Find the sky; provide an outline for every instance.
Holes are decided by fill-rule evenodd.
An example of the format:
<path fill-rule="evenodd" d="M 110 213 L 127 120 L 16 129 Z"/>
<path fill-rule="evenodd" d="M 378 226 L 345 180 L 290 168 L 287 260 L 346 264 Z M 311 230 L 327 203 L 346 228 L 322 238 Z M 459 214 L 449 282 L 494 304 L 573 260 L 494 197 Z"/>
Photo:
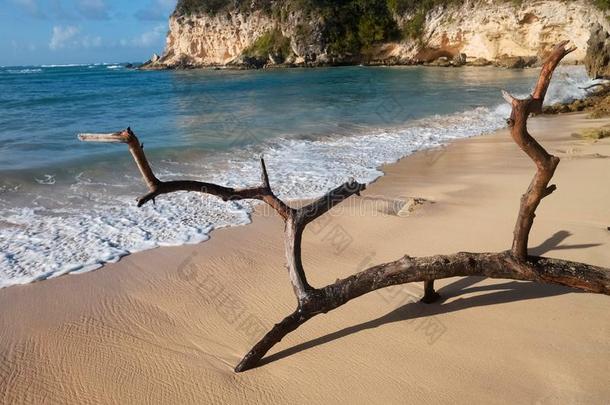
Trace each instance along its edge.
<path fill-rule="evenodd" d="M 82 63 L 142 62 L 149 59 L 153 52 L 159 53 L 163 51 L 168 25 L 168 20 L 177 0 L 0 0 L 0 66 L 9 66 Z"/>

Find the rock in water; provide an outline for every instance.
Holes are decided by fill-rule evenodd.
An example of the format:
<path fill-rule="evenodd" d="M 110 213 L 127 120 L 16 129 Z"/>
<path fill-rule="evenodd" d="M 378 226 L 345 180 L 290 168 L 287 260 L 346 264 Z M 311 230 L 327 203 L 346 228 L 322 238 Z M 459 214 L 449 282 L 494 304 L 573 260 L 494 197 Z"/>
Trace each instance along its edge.
<path fill-rule="evenodd" d="M 153 53 L 152 58 L 142 64 L 138 69 L 145 70 L 157 70 L 164 69 L 167 67 L 161 63 L 161 59 L 159 55 L 155 53 Z"/>
<path fill-rule="evenodd" d="M 452 62 L 454 66 L 462 66 L 466 64 L 467 58 L 466 54 L 464 53 L 457 53 L 453 58 Z"/>
<path fill-rule="evenodd" d="M 477 58 L 473 61 L 468 64 L 471 66 L 488 66 L 492 64 L 492 62 L 484 58 L 478 57 L 480 58 Z"/>
<path fill-rule="evenodd" d="M 447 57 L 443 56 L 442 56 L 427 64 L 433 66 L 447 67 L 452 66 L 451 62 L 450 61 Z"/>
<path fill-rule="evenodd" d="M 521 68 L 530 67 L 534 65 L 537 61 L 537 56 L 524 56 L 526 57 L 519 56 L 515 56 L 501 55 L 495 62 L 495 66 L 502 67 L 512 69 L 517 69 Z"/>
<path fill-rule="evenodd" d="M 587 43 L 587 52 L 584 60 L 588 75 L 592 78 L 610 78 L 610 66 L 608 65 L 610 61 L 610 34 L 598 23 L 593 25 L 589 39 Z"/>

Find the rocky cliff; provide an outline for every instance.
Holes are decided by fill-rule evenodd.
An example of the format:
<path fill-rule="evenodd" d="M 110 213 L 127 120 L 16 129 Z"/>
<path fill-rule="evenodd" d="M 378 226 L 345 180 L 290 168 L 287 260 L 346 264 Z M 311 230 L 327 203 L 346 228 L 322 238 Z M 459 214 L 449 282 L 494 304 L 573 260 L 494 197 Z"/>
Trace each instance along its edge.
<path fill-rule="evenodd" d="M 610 78 L 610 68 L 609 64 L 610 60 L 610 33 L 598 24 L 594 24 L 591 29 L 591 34 L 587 44 L 587 53 L 584 60 L 589 76 L 593 78 Z"/>
<path fill-rule="evenodd" d="M 511 67 L 532 65 L 560 40 L 570 39 L 579 49 L 568 56 L 567 61 L 578 62 L 584 59 L 591 28 L 596 23 L 609 32 L 608 12 L 600 10 L 589 0 L 550 0 L 532 1 L 468 0 L 448 2 L 435 2 L 429 7 L 397 7 L 401 0 L 365 0 L 351 6 L 349 1 L 332 2 L 321 0 L 263 0 L 247 2 L 236 0 L 211 9 L 195 6 L 207 0 L 191 0 L 187 6 L 181 0 L 170 19 L 165 51 L 158 61 L 147 64 L 147 68 L 182 68 L 208 66 L 234 66 L 257 67 L 273 65 L 307 66 L 362 63 L 373 64 L 399 64 L 432 63 L 448 65 L 494 63 Z"/>

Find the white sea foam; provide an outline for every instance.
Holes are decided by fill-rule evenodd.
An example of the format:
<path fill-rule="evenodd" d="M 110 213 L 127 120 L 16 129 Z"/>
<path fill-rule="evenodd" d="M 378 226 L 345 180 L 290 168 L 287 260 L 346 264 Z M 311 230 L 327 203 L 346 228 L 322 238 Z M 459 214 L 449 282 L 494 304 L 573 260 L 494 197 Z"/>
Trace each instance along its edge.
<path fill-rule="evenodd" d="M 168 246 L 202 242 L 207 239 L 212 228 L 249 223 L 249 204 L 229 203 L 225 204 L 213 198 L 194 194 L 180 193 L 157 201 L 156 205 L 150 204 L 140 209 L 135 207 L 133 198 L 126 197 L 117 199 L 112 206 L 100 205 L 89 208 L 44 210 L 27 208 L 16 210 L 3 218 L 9 226 L 0 228 L 0 288 L 14 284 L 21 284 L 75 271 L 88 271 L 107 262 L 114 262 L 124 255 L 161 246 Z"/>
<path fill-rule="evenodd" d="M 81 173 L 76 176 L 75 182 L 66 193 L 66 199 L 74 204 L 56 204 L 56 208 L 34 207 L 4 210 L 0 230 L 0 287 L 29 282 L 68 273 L 80 273 L 93 270 L 108 262 L 114 262 L 124 255 L 161 246 L 197 243 L 208 239 L 210 232 L 215 228 L 249 223 L 253 205 L 249 202 L 223 202 L 213 197 L 191 193 L 180 193 L 159 197 L 156 202 L 137 209 L 133 200 L 137 194 L 132 185 L 140 182 L 134 172 L 127 185 L 114 186 L 89 179 Z M 257 157 L 262 153 L 265 157 L 274 189 L 284 199 L 316 197 L 351 178 L 368 183 L 382 175 L 379 167 L 422 149 L 440 146 L 454 139 L 478 135 L 503 127 L 511 109 L 505 103 L 493 107 L 479 107 L 469 111 L 443 116 L 435 116 L 406 123 L 399 127 L 371 130 L 363 134 L 331 134 L 323 139 L 307 140 L 290 138 L 273 140 L 244 150 L 227 152 L 215 157 L 223 165 L 195 162 L 166 162 L 161 178 L 186 177 L 234 186 L 258 185 L 260 169 Z M 581 71 L 568 68 L 556 72 L 565 80 L 555 80 L 548 91 L 548 103 L 584 96 L 586 77 Z M 50 175 L 38 180 L 55 188 L 54 177 Z M 110 188 L 120 191 L 108 194 Z M 204 177 L 200 173 L 211 173 Z"/>
<path fill-rule="evenodd" d="M 52 185 L 56 183 L 56 180 L 54 175 L 45 174 L 43 179 L 35 178 L 35 180 L 38 184 L 51 185 Z"/>
<path fill-rule="evenodd" d="M 27 68 L 23 69 L 10 69 L 6 71 L 10 74 L 30 74 L 41 73 L 42 71 L 42 69 L 36 68 Z"/>
<path fill-rule="evenodd" d="M 48 64 L 46 65 L 41 65 L 41 67 L 46 68 L 55 68 L 74 67 L 82 67 L 90 65 L 88 64 Z"/>

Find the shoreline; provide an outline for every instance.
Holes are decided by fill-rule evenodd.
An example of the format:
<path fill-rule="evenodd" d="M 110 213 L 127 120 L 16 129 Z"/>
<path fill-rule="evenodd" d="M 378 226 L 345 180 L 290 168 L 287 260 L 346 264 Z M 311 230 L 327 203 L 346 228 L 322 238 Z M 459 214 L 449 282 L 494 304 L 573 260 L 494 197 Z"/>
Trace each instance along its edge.
<path fill-rule="evenodd" d="M 232 64 L 216 65 L 187 65 L 183 66 L 163 65 L 156 66 L 153 64 L 149 66 L 150 60 L 138 65 L 131 64 L 128 68 L 142 71 L 168 71 L 211 70 L 221 70 L 236 71 L 247 70 L 260 71 L 280 69 L 309 69 L 359 66 L 368 67 L 410 67 L 453 68 L 473 67 L 478 68 L 494 68 L 508 70 L 515 70 L 538 69 L 542 66 L 538 60 L 535 64 L 516 67 L 501 66 L 497 60 L 492 60 L 484 63 L 472 61 L 457 65 L 449 63 L 445 64 L 441 64 L 433 62 L 391 63 L 380 62 L 378 63 L 364 63 L 360 62 L 331 64 L 333 63 L 315 64 L 278 64 L 258 66 L 241 64 L 239 65 Z M 575 61 L 562 62 L 559 66 L 580 66 L 584 65 L 584 61 L 579 60 Z"/>
<path fill-rule="evenodd" d="M 198 226 L 207 223 L 218 225 L 241 223 L 245 222 L 246 210 L 241 215 L 223 212 L 221 203 L 212 198 L 209 203 L 220 208 L 203 212 L 200 205 L 176 206 L 176 210 L 171 209 L 172 202 L 201 199 L 195 194 L 176 195 L 158 202 L 164 215 L 155 215 L 156 208 L 151 205 L 138 210 L 132 203 L 136 189 L 144 191 L 144 186 L 136 172 L 129 154 L 121 150 L 116 152 L 115 166 L 132 178 L 128 185 L 135 191 L 120 194 L 124 201 L 117 203 L 111 200 L 109 208 L 115 209 L 108 235 L 99 232 L 96 226 L 89 228 L 75 240 L 74 245 L 83 247 L 79 256 L 69 244 L 61 246 L 56 240 L 69 239 L 81 233 L 79 222 L 82 218 L 95 225 L 104 220 L 105 209 L 96 211 L 85 206 L 77 206 L 64 222 L 62 212 L 55 220 L 36 214 L 32 218 L 23 214 L 9 215 L 8 220 L 14 224 L 24 224 L 22 233 L 13 225 L 14 231 L 8 230 L 9 251 L 20 251 L 14 260 L 16 272 L 12 272 L 11 265 L 3 261 L 8 280 L 1 284 L 12 284 L 19 274 L 28 279 L 40 272 L 37 263 L 42 263 L 51 273 L 82 269 L 83 265 L 99 267 L 99 262 L 113 262 L 130 251 L 135 252 L 149 249 L 157 245 L 183 244 L 201 240 L 208 232 L 208 227 Z M 377 169 L 381 164 L 394 161 L 418 148 L 434 146 L 456 137 L 476 135 L 505 125 L 502 113 L 496 113 L 497 107 L 492 106 L 447 113 L 439 118 L 427 116 L 408 119 L 401 124 L 391 123 L 383 127 L 358 130 L 338 128 L 339 136 L 321 135 L 312 139 L 295 137 L 301 148 L 312 151 L 324 167 L 338 159 L 340 164 L 331 164 L 336 170 L 304 172 L 304 178 L 313 180 L 304 183 L 304 187 L 292 187 L 290 181 L 278 183 L 276 190 L 286 198 L 312 198 L 323 189 L 331 189 L 352 175 L 364 183 L 381 174 Z M 198 178 L 199 174 L 186 166 L 201 159 L 212 161 L 235 158 L 237 172 L 245 170 L 252 175 L 249 181 L 242 181 L 223 169 L 214 173 L 229 180 L 218 180 L 244 186 L 258 182 L 258 165 L 251 152 L 236 151 L 237 155 L 227 155 L 226 151 L 208 159 L 199 152 L 189 153 L 193 159 L 185 161 L 180 176 Z M 115 181 L 104 175 L 97 176 L 94 169 L 110 165 L 101 160 L 91 161 L 90 175 L 69 175 L 62 180 L 62 174 L 86 170 L 76 165 L 38 173 L 38 178 L 45 172 L 53 183 L 57 174 L 57 184 L 50 192 L 61 192 L 61 187 L 69 187 L 89 195 L 93 183 L 111 184 Z M 285 142 L 279 137 L 253 146 L 258 151 L 265 154 L 269 165 L 277 164 L 276 175 L 301 177 L 295 171 L 303 161 L 297 152 L 284 149 Z M 142 233 L 133 240 L 123 244 L 122 234 L 129 233 L 132 229 L 125 229 L 121 216 L 135 223 L 147 220 L 147 216 L 154 216 L 148 227 L 151 237 L 141 237 Z M 169 236 L 162 225 L 171 217 L 180 217 L 184 226 L 173 229 Z M 54 235 L 59 234 L 59 238 L 37 239 L 28 229 Z M 374 119 L 388 119 L 387 113 L 372 113 Z M 190 227 L 188 219 L 198 217 L 199 222 Z M 97 192 L 96 198 L 103 202 L 107 196 Z M 43 254 L 45 250 L 56 253 L 49 259 Z M 362 147 L 370 149 L 371 153 L 364 155 L 360 153 Z M 89 246 L 82 246 L 82 240 L 93 240 Z M 171 172 L 175 169 L 165 163 L 164 169 Z M 27 228 L 30 220 L 39 226 Z M 148 152 L 156 153 L 153 149 L 147 141 Z M 396 102 L 389 98 L 389 106 L 394 107 Z M 68 196 L 78 194 L 70 189 Z M 282 164 L 282 155 L 289 163 Z M 301 163 L 291 164 L 290 159 Z M 15 201 L 19 196 L 12 192 Z M 161 161 L 165 156 L 158 155 Z M 73 201 L 79 201 L 80 195 Z"/>
<path fill-rule="evenodd" d="M 7 251 L 18 253 L 12 257 L 3 257 L 0 266 L 4 269 L 0 284 L 9 285 L 22 276 L 22 283 L 43 272 L 54 273 L 97 267 L 103 262 L 114 262 L 121 256 L 155 247 L 198 242 L 208 235 L 208 223 L 213 226 L 246 223 L 246 207 L 241 213 L 224 211 L 220 202 L 191 194 L 177 195 L 158 201 L 159 207 L 147 206 L 138 210 L 130 203 L 136 194 L 145 187 L 139 178 L 128 153 L 121 149 L 106 153 L 109 148 L 84 149 L 78 160 L 65 160 L 65 164 L 21 172 L 8 179 L 8 192 L 2 195 L 6 211 L 17 207 L 4 218 L 10 223 L 0 228 L 8 243 Z M 205 146 L 198 151 L 181 148 L 179 142 L 164 153 L 158 146 L 160 142 L 166 142 L 160 134 L 166 131 L 150 132 L 139 125 L 136 132 L 144 137 L 153 162 L 159 162 L 158 168 L 167 172 L 167 177 L 201 178 L 196 168 L 199 163 L 207 167 L 205 178 L 222 183 L 245 186 L 258 182 L 258 164 L 252 153 L 263 153 L 277 176 L 289 180 L 278 182 L 276 191 L 285 198 L 309 198 L 344 181 L 352 176 L 365 183 L 381 174 L 377 169 L 380 165 L 395 161 L 419 148 L 434 146 L 459 137 L 477 135 L 505 126 L 508 106 L 500 104 L 495 89 L 488 86 L 484 93 L 495 93 L 484 102 L 464 84 L 463 104 L 439 111 L 432 103 L 420 106 L 426 113 L 412 113 L 406 108 L 409 98 L 403 99 L 375 90 L 365 119 L 348 119 L 348 125 L 325 125 L 323 109 L 316 115 L 322 118 L 318 127 L 309 126 L 304 119 L 283 141 L 283 130 L 273 130 L 263 143 L 253 138 L 252 151 L 239 147 L 211 155 L 205 153 Z M 534 76 L 537 72 L 500 72 L 490 69 L 485 72 L 467 68 L 460 71 L 446 71 L 449 76 L 466 76 L 473 80 L 494 80 L 499 76 L 515 82 L 522 92 L 526 92 L 526 77 Z M 554 87 L 548 99 L 557 101 L 579 96 L 583 93 L 576 85 L 581 82 L 588 83 L 583 69 L 566 69 L 565 73 L 576 80 Z M 35 204 L 19 201 L 21 191 L 13 192 L 10 186 L 21 187 L 19 176 L 29 176 L 22 190 L 29 189 L 34 197 L 43 194 L 42 208 L 31 215 L 20 208 L 29 208 Z M 299 166 L 308 164 L 306 156 L 326 170 L 314 169 L 298 173 Z M 126 180 L 115 183 L 110 166 L 126 174 Z M 375 73 L 367 68 L 355 68 L 348 74 L 371 76 Z M 141 233 L 132 235 L 130 224 L 145 223 Z M 383 76 L 402 76 L 402 72 L 386 68 Z M 107 193 L 94 184 L 116 184 Z M 431 75 L 425 69 L 413 68 L 418 71 L 412 77 Z M 224 170 L 224 160 L 232 161 L 233 172 Z M 272 127 L 285 129 L 285 120 L 279 119 Z M 195 200 L 210 202 L 210 209 L 203 209 Z M 91 196 L 93 203 L 88 205 L 81 203 L 83 196 Z M 306 179 L 302 187 L 293 187 L 293 180 Z M 266 81 L 263 73 L 246 78 Z M 230 138 L 230 142 L 241 143 L 243 137 Z M 49 238 L 38 238 L 36 234 L 57 235 Z M 239 172 L 248 173 L 248 179 L 240 179 Z M 220 114 L 215 116 L 218 122 L 228 117 Z M 296 136 L 301 130 L 314 135 Z M 70 211 L 62 212 L 57 205 L 66 206 Z M 178 227 L 171 227 L 175 218 L 179 218 Z M 79 147 L 73 140 L 66 148 Z M 91 223 L 83 230 L 78 223 Z M 75 241 L 65 245 L 62 240 Z"/>
<path fill-rule="evenodd" d="M 76 402 L 91 398 L 120 402 L 233 402 L 302 403 L 308 399 L 401 402 L 406 397 L 413 401 L 468 403 L 475 400 L 549 403 L 602 401 L 610 395 L 606 380 L 610 351 L 607 297 L 572 292 L 569 288 L 468 277 L 438 281 L 443 303 L 427 306 L 416 303 L 422 286 L 406 285 L 369 294 L 338 310 L 313 321 L 273 349 L 265 366 L 236 376 L 231 370 L 256 336 L 244 326 L 245 319 L 254 319 L 268 327 L 289 312 L 294 300 L 284 269 L 281 220 L 257 208 L 250 225 L 217 229 L 206 243 L 160 248 L 133 254 L 93 272 L 0 289 L 0 359 L 0 387 L 4 400 Z M 485 135 L 455 140 L 440 148 L 420 151 L 380 168 L 385 174 L 370 184 L 362 197 L 353 197 L 310 226 L 304 240 L 304 265 L 313 286 L 320 286 L 370 266 L 408 254 L 414 256 L 473 251 L 509 249 L 519 199 L 535 170 L 504 129 Z M 610 171 L 610 138 L 595 142 L 573 138 L 571 133 L 610 124 L 610 119 L 585 119 L 582 113 L 531 118 L 531 133 L 562 160 L 556 174 L 557 191 L 542 203 L 532 234 L 531 252 L 610 267 L 609 190 L 605 187 Z M 343 244 L 336 242 L 337 229 L 344 233 Z"/>

